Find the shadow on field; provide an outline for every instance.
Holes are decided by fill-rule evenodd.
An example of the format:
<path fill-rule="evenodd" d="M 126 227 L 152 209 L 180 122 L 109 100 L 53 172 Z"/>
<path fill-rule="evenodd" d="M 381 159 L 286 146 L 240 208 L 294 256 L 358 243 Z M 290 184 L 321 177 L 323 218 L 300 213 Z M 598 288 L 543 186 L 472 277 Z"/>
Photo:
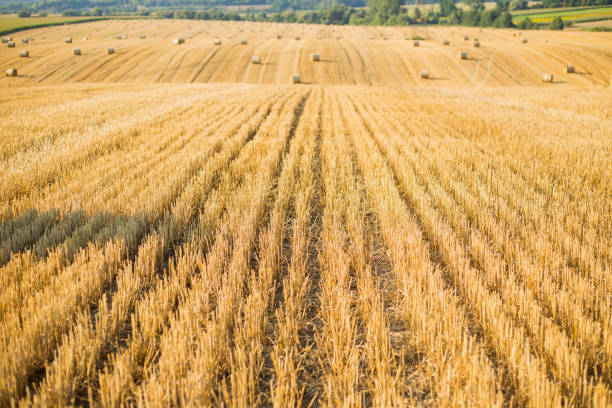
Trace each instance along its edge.
<path fill-rule="evenodd" d="M 13 219 L 0 221 L 0 266 L 5 265 L 16 254 L 28 251 L 38 260 L 46 259 L 50 252 L 63 246 L 67 260 L 72 261 L 77 253 L 91 243 L 101 246 L 114 239 L 123 239 L 129 248 L 134 249 L 138 247 L 140 241 L 149 231 L 152 226 L 150 216 L 144 213 L 137 213 L 132 215 L 118 214 L 113 214 L 109 212 L 99 212 L 92 214 L 88 214 L 83 210 L 77 210 L 66 212 L 56 209 L 41 211 L 33 209 Z M 164 224 L 172 225 L 175 220 L 165 217 Z"/>

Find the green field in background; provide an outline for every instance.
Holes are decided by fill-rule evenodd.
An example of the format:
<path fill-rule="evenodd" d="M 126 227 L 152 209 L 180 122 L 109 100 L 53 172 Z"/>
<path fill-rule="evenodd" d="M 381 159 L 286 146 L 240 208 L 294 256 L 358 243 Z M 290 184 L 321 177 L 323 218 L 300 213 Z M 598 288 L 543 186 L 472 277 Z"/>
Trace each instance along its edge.
<path fill-rule="evenodd" d="M 513 20 L 515 24 L 526 18 L 530 18 L 534 23 L 543 23 L 548 22 L 557 17 L 561 17 L 565 21 L 588 21 L 612 19 L 612 7 L 608 6 L 604 7 L 587 7 L 575 8 L 551 9 L 534 11 L 532 10 L 524 10 L 512 13 L 513 15 Z"/>
<path fill-rule="evenodd" d="M 90 17 L 92 16 L 74 17 L 51 16 L 45 17 L 38 17 L 20 18 L 15 15 L 0 15 L 0 35 L 28 29 L 55 25 L 68 24 L 86 21 L 91 21 L 105 19 L 105 17 Z"/>

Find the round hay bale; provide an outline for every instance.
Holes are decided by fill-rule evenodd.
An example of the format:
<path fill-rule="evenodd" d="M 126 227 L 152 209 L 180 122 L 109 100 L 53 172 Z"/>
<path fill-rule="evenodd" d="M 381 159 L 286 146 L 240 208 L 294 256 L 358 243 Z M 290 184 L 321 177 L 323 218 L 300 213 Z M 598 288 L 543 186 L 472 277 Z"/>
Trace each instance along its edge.
<path fill-rule="evenodd" d="M 261 60 L 259 56 L 252 56 L 251 59 L 251 63 L 254 64 L 261 64 Z"/>
<path fill-rule="evenodd" d="M 9 39 L 7 38 L 2 38 L 1 41 L 1 43 L 5 44 L 9 42 Z"/>
<path fill-rule="evenodd" d="M 311 56 L 311 60 L 312 62 L 316 62 L 320 61 L 320 57 L 319 53 L 313 53 Z"/>
<path fill-rule="evenodd" d="M 415 47 L 419 47 L 420 43 L 420 41 L 418 40 L 414 40 L 413 42 L 413 46 Z"/>
<path fill-rule="evenodd" d="M 29 39 L 27 38 L 23 38 L 21 39 L 22 43 L 27 44 L 29 41 Z"/>
<path fill-rule="evenodd" d="M 542 77 L 542 82 L 548 83 L 552 83 L 553 81 L 553 74 L 549 73 L 548 74 L 544 74 Z"/>
<path fill-rule="evenodd" d="M 443 45 L 446 46 L 450 45 L 450 40 L 446 39 L 444 40 L 443 41 Z"/>
<path fill-rule="evenodd" d="M 13 41 L 9 41 L 7 45 L 7 47 L 11 48 L 15 48 L 15 43 Z"/>
<path fill-rule="evenodd" d="M 523 38 L 522 41 L 522 43 L 528 43 L 528 39 L 527 38 Z"/>
<path fill-rule="evenodd" d="M 247 45 L 247 41 L 246 39 L 242 39 L 241 41 L 241 45 Z"/>
<path fill-rule="evenodd" d="M 342 38 L 339 34 L 337 37 L 336 35 L 336 40 L 338 40 L 342 39 Z"/>
<path fill-rule="evenodd" d="M 109 54 L 110 55 L 115 53 L 115 49 L 111 47 L 107 48 L 107 54 Z"/>
<path fill-rule="evenodd" d="M 282 39 L 282 35 L 281 34 L 277 34 L 276 37 L 278 39 Z"/>
<path fill-rule="evenodd" d="M 142 34 L 138 37 L 141 39 L 146 39 L 146 35 Z"/>
<path fill-rule="evenodd" d="M 26 50 L 24 50 L 20 52 L 20 57 L 24 58 L 28 58 L 29 56 L 29 52 Z"/>
<path fill-rule="evenodd" d="M 16 77 L 18 75 L 17 70 L 13 68 L 10 68 L 6 70 L 5 75 L 8 77 Z"/>
<path fill-rule="evenodd" d="M 295 36 L 295 40 L 297 40 L 297 41 L 301 40 L 301 37 L 298 35 L 299 36 Z"/>
<path fill-rule="evenodd" d="M 566 73 L 575 73 L 575 67 L 572 65 L 566 65 L 564 71 Z"/>
<path fill-rule="evenodd" d="M 175 39 L 174 38 L 173 43 L 176 45 L 183 44 L 185 41 L 183 37 L 180 37 Z"/>
<path fill-rule="evenodd" d="M 78 56 L 82 55 L 81 50 L 80 48 L 74 48 L 73 50 L 73 54 Z"/>
<path fill-rule="evenodd" d="M 466 51 L 460 51 L 459 55 L 459 59 L 464 60 L 466 60 L 468 57 L 468 55 Z"/>
<path fill-rule="evenodd" d="M 64 40 L 65 43 L 72 43 L 72 38 L 70 37 L 65 37 Z"/>
<path fill-rule="evenodd" d="M 296 84 L 301 83 L 301 76 L 298 74 L 293 74 L 291 78 L 292 79 L 292 83 Z"/>
<path fill-rule="evenodd" d="M 221 40 L 219 38 L 215 38 L 214 41 L 214 45 L 221 45 Z"/>
<path fill-rule="evenodd" d="M 429 74 L 427 70 L 422 70 L 420 73 L 420 77 L 423 79 L 429 79 Z"/>
<path fill-rule="evenodd" d="M 478 40 L 474 40 L 473 46 L 477 48 L 480 47 L 480 42 Z"/>
<path fill-rule="evenodd" d="M 469 41 L 469 36 L 465 35 L 464 37 L 464 41 Z"/>
<path fill-rule="evenodd" d="M 123 36 L 122 35 L 118 35 L 117 34 L 116 39 L 119 40 L 123 39 Z"/>

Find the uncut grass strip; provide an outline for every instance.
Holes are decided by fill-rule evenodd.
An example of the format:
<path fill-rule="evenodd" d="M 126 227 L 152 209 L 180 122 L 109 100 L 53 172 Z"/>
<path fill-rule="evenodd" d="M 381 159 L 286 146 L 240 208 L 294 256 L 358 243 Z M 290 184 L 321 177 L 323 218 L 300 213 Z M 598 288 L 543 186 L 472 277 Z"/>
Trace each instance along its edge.
<path fill-rule="evenodd" d="M 333 126 L 329 119 L 331 112 L 324 109 L 322 124 L 321 158 L 322 186 L 324 193 L 322 200 L 323 206 L 321 240 L 319 255 L 320 275 L 318 297 L 319 308 L 314 338 L 315 342 L 313 350 L 317 357 L 321 395 L 318 403 L 324 406 L 356 406 L 362 403 L 363 394 L 367 391 L 361 382 L 361 365 L 363 361 L 363 340 L 360 335 L 359 317 L 354 306 L 357 296 L 353 289 L 354 279 L 352 275 L 347 233 L 344 226 L 345 216 L 340 163 L 334 147 L 333 131 L 327 128 Z"/>
<path fill-rule="evenodd" d="M 362 176 L 355 161 L 353 147 L 347 139 L 344 129 L 338 127 L 342 125 L 341 119 L 336 114 L 333 130 L 335 149 L 331 155 L 338 159 L 338 170 L 334 172 L 337 182 L 341 189 L 341 196 L 345 198 L 344 217 L 349 243 L 349 252 L 351 260 L 351 268 L 354 272 L 357 289 L 356 305 L 363 327 L 365 371 L 361 380 L 367 388 L 366 401 L 373 406 L 384 407 L 401 406 L 405 404 L 400 385 L 402 371 L 391 349 L 389 317 L 385 310 L 384 295 L 381 291 L 380 284 L 373 268 L 373 255 L 366 243 L 371 232 L 366 230 L 366 222 L 367 203 L 363 194 Z M 340 101 L 335 101 L 333 112 L 338 112 Z"/>
<path fill-rule="evenodd" d="M 305 354 L 310 346 L 301 342 L 307 322 L 306 309 L 306 298 L 311 282 L 308 272 L 313 232 L 310 223 L 314 211 L 313 203 L 316 192 L 315 178 L 313 174 L 318 158 L 320 133 L 316 134 L 312 153 L 303 155 L 309 159 L 301 159 L 297 179 L 295 205 L 295 218 L 291 225 L 290 251 L 286 277 L 282 277 L 281 303 L 275 310 L 275 324 L 270 358 L 273 372 L 270 382 L 270 401 L 274 407 L 297 406 L 304 404 L 304 396 L 307 385 L 303 375 Z"/>
<path fill-rule="evenodd" d="M 246 283 L 248 295 L 240 303 L 236 311 L 234 341 L 231 351 L 225 403 L 229 406 L 257 406 L 267 402 L 266 389 L 263 379 L 265 359 L 269 351 L 267 327 L 271 319 L 271 313 L 279 283 L 283 250 L 283 241 L 287 239 L 285 228 L 286 219 L 293 210 L 295 198 L 295 190 L 301 157 L 311 158 L 314 151 L 314 133 L 307 131 L 317 120 L 319 96 L 319 90 L 315 90 L 306 103 L 298 104 L 290 129 L 290 133 L 275 193 L 276 197 L 270 214 L 267 229 L 260 234 L 258 241 L 259 249 L 257 269 L 250 272 Z"/>

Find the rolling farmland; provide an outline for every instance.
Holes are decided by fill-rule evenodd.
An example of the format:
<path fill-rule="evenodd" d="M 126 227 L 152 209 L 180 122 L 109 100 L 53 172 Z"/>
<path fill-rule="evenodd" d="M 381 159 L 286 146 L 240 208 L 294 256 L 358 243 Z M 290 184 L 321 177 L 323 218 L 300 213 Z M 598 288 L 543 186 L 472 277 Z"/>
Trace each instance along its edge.
<path fill-rule="evenodd" d="M 0 69 L 17 68 L 18 76 L 0 80 L 0 406 L 332 406 L 604 407 L 612 405 L 612 49 L 610 33 L 510 31 L 451 28 L 366 28 L 181 21 L 104 21 L 15 33 L 16 48 L 0 47 Z M 554 83 L 542 83 L 542 73 L 554 73 Z M 416 48 L 406 37 L 424 37 Z M 302 84 L 291 84 L 292 74 L 300 74 Z M 574 64 L 576 73 L 563 73 L 567 64 Z M 171 43 L 183 35 L 185 44 Z M 456 57 L 464 49 L 468 60 Z M 27 48 L 31 57 L 18 57 Z"/>

